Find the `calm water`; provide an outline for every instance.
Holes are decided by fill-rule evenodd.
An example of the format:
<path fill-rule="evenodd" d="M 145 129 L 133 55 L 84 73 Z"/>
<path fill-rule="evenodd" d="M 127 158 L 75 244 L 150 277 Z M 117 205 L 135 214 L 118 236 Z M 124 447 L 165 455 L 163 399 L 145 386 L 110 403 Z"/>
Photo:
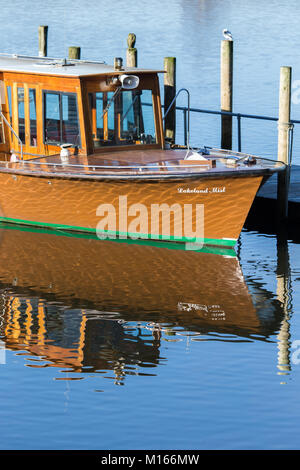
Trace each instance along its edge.
<path fill-rule="evenodd" d="M 8 229 L 0 228 L 0 281 L 1 303 L 0 328 L 0 416 L 2 449 L 277 449 L 299 449 L 300 383 L 299 345 L 300 335 L 300 246 L 296 240 L 260 233 L 251 228 L 243 232 L 235 253 L 192 253 L 167 246 L 109 242 L 45 233 Z M 136 32 L 140 66 L 161 67 L 163 56 L 176 55 L 178 62 L 178 87 L 185 86 L 192 92 L 192 106 L 219 109 L 219 49 L 222 29 L 227 26 L 235 37 L 235 111 L 276 115 L 280 65 L 293 65 L 294 80 L 300 78 L 298 55 L 300 4 L 295 1 L 243 2 L 237 1 L 197 0 L 139 2 L 128 10 L 124 1 L 114 3 L 114 16 L 109 2 L 51 1 L 41 7 L 38 1 L 1 2 L 0 42 L 2 51 L 32 54 L 37 53 L 37 28 L 39 24 L 49 24 L 49 56 L 65 56 L 68 45 L 81 45 L 83 57 L 102 58 L 108 62 L 115 56 L 125 55 L 127 33 Z M 243 149 L 266 156 L 276 155 L 276 124 L 244 123 Z M 192 127 L 192 140 L 197 143 L 219 145 L 219 123 L 216 118 L 197 117 Z M 294 105 L 293 116 L 300 119 L 299 105 Z M 296 130 L 294 157 L 299 162 Z"/>

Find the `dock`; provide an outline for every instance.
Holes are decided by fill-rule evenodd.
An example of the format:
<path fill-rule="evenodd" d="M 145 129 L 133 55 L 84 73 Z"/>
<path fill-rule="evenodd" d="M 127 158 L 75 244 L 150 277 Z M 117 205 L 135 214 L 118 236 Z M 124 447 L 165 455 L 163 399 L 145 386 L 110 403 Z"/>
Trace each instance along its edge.
<path fill-rule="evenodd" d="M 294 240 L 300 241 L 300 165 L 292 165 L 291 168 L 288 201 L 288 214 L 287 219 L 283 222 L 278 223 L 277 216 L 277 207 L 278 203 L 277 198 L 277 175 L 272 176 L 259 191 L 253 203 L 246 222 L 245 227 L 251 230 L 262 230 L 266 233 L 271 233 L 278 232 L 278 229 L 286 229 L 288 237 Z"/>

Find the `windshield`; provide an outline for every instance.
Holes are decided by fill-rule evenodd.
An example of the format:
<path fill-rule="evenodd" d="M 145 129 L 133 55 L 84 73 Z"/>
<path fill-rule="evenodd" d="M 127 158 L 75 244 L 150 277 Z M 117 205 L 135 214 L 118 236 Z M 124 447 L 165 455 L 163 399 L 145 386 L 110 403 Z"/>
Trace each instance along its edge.
<path fill-rule="evenodd" d="M 150 144 L 156 143 L 156 138 L 153 109 L 152 94 L 151 90 L 123 90 L 118 93 L 108 92 L 99 92 L 89 93 L 90 116 L 92 129 L 93 139 L 95 148 L 104 146 L 127 145 Z"/>

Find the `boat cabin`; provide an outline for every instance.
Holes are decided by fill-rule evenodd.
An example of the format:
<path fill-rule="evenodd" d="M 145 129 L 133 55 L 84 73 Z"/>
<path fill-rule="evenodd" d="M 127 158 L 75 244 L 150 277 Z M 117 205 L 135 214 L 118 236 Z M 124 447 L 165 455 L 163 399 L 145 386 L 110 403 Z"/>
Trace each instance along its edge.
<path fill-rule="evenodd" d="M 66 60 L 10 55 L 0 55 L 0 95 L 1 113 L 0 124 L 0 160 L 9 161 L 12 153 L 19 159 L 25 160 L 60 154 L 62 149 L 67 147 L 69 154 L 87 156 L 114 150 L 159 149 L 164 148 L 164 140 L 158 76 L 158 71 L 123 67 L 116 61 L 116 66 L 110 66 L 103 63 L 80 60 Z"/>

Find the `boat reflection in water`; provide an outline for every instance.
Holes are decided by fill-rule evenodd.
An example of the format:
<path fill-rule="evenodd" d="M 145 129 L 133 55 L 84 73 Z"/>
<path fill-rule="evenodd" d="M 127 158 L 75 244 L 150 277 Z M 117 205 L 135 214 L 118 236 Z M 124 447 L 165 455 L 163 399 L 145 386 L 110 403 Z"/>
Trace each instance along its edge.
<path fill-rule="evenodd" d="M 282 315 L 281 305 L 270 294 L 250 282 L 246 285 L 235 251 L 228 249 L 215 251 L 211 248 L 200 252 L 182 250 L 182 245 L 163 243 L 148 244 L 129 241 L 107 241 L 53 232 L 3 226 L 0 230 L 0 282 L 2 297 L 1 338 L 7 348 L 16 351 L 26 351 L 28 362 L 33 367 L 57 366 L 67 371 L 81 374 L 95 372 L 107 374 L 111 371 L 116 383 L 123 383 L 127 374 L 145 375 L 146 371 L 153 373 L 153 367 L 166 360 L 161 353 L 162 341 L 175 341 L 187 337 L 198 340 L 216 337 L 220 340 L 234 340 L 233 336 L 265 340 L 279 328 Z M 255 289 L 255 295 L 251 296 L 248 287 Z"/>

